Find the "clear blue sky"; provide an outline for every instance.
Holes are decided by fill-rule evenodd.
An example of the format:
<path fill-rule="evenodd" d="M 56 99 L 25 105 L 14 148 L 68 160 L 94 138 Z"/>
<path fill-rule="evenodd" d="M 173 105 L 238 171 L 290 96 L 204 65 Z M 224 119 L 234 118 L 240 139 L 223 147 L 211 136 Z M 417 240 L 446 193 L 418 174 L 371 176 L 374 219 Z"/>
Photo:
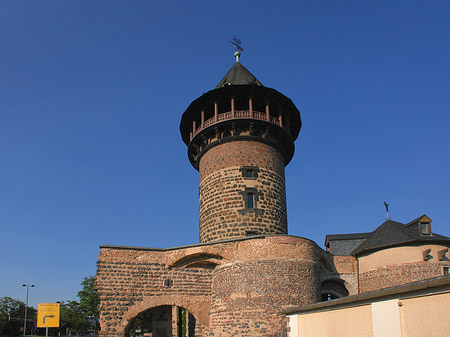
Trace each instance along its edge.
<path fill-rule="evenodd" d="M 190 165 L 178 128 L 181 116 L 192 100 L 214 87 L 233 64 L 233 48 L 229 42 L 236 34 L 246 48 L 240 61 L 266 86 L 274 88 L 291 98 L 301 112 L 303 124 L 293 161 L 286 168 L 289 234 L 310 238 L 323 248 L 325 234 L 371 231 L 385 220 L 383 201 L 390 203 L 391 218 L 405 223 L 425 213 L 433 220 L 433 231 L 450 237 L 450 1 L 156 1 L 0 1 L 0 295 L 25 300 L 25 290 L 20 283 L 34 283 L 37 287 L 30 291 L 30 304 L 75 299 L 83 277 L 94 274 L 100 244 L 158 247 L 168 247 L 198 243 L 198 173 Z"/>

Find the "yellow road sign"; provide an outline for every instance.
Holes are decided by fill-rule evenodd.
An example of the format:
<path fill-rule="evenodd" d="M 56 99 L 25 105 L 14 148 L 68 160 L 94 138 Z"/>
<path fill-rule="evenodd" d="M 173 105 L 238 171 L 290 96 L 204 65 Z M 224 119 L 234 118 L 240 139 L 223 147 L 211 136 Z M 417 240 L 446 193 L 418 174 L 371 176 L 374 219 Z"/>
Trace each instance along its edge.
<path fill-rule="evenodd" d="M 37 328 L 48 327 L 60 327 L 60 303 L 38 303 Z"/>

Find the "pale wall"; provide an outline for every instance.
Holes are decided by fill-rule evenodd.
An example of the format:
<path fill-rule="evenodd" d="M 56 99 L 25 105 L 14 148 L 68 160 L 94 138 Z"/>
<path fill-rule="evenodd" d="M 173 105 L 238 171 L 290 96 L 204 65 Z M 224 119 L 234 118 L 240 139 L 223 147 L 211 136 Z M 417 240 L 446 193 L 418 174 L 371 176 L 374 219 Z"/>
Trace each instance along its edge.
<path fill-rule="evenodd" d="M 319 336 L 336 337 L 358 337 L 362 336 L 369 337 L 373 337 L 372 326 L 372 310 L 370 305 L 363 305 L 365 306 L 360 306 L 335 310 L 325 311 L 314 313 L 303 314 L 298 316 L 298 336 L 305 337 L 315 337 Z M 291 327 L 291 337 L 297 337 L 292 333 L 293 329 Z"/>
<path fill-rule="evenodd" d="M 437 337 L 450 336 L 450 291 L 425 294 L 412 297 L 405 296 L 394 299 L 376 301 L 362 305 L 350 307 L 338 307 L 289 315 L 289 324 L 290 328 L 289 337 L 316 337 L 320 336 L 333 337 L 426 337 Z"/>
<path fill-rule="evenodd" d="M 450 336 L 450 292 L 429 296 L 417 297 L 406 299 L 400 299 L 401 304 L 400 309 L 401 323 L 404 337 L 435 337 Z"/>
<path fill-rule="evenodd" d="M 423 250 L 431 249 L 430 255 L 434 258 L 429 261 L 432 262 L 439 262 L 437 256 L 437 251 L 448 248 L 440 245 L 423 245 L 415 247 L 411 246 L 390 248 L 378 251 L 367 256 L 359 257 L 359 267 L 360 273 L 362 273 L 382 267 L 408 263 L 423 262 Z"/>

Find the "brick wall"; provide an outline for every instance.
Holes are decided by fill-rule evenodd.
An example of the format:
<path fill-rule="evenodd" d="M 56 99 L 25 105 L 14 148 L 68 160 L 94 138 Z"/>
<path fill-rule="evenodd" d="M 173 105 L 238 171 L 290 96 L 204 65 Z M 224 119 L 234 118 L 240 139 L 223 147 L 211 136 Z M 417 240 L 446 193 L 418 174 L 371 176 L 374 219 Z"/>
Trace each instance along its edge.
<path fill-rule="evenodd" d="M 254 235 L 287 234 L 286 199 L 284 169 L 284 163 L 281 154 L 269 145 L 253 141 L 234 141 L 211 148 L 200 160 L 199 170 L 200 174 L 200 194 L 199 198 L 200 218 L 200 242 L 209 242 L 241 237 L 245 237 L 249 231 Z M 252 192 L 255 196 L 254 208 L 248 208 L 246 202 L 246 196 L 248 192 Z M 243 176 L 244 167 L 254 168 L 256 177 L 250 178 Z"/>

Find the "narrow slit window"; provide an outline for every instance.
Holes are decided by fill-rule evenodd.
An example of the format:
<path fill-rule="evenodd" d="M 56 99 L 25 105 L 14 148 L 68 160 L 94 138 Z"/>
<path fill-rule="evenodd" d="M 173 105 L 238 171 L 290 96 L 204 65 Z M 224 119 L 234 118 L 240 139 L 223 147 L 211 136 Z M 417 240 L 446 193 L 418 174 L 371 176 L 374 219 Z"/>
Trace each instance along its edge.
<path fill-rule="evenodd" d="M 249 209 L 253 209 L 255 204 L 254 195 L 253 193 L 248 193 L 247 196 L 247 208 Z"/>
<path fill-rule="evenodd" d="M 171 287 L 173 284 L 173 280 L 171 279 L 164 279 L 164 280 L 163 282 L 165 287 Z"/>
<path fill-rule="evenodd" d="M 257 215 L 259 214 L 263 214 L 264 210 L 260 209 L 259 208 L 259 198 L 264 194 L 260 192 L 255 188 L 251 187 L 246 187 L 244 191 L 237 192 L 242 196 L 242 199 L 243 209 L 238 211 L 241 214 L 249 214 L 249 213 Z"/>

